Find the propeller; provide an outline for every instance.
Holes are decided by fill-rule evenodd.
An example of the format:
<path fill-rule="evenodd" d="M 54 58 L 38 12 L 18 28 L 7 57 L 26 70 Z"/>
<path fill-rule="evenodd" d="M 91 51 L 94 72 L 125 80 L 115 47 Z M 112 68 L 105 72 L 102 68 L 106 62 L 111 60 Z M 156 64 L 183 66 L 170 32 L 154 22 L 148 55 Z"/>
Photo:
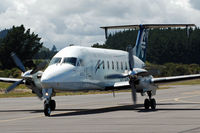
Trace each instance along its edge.
<path fill-rule="evenodd" d="M 134 65 L 133 51 L 133 48 L 129 46 L 127 49 L 128 50 L 128 54 L 129 64 L 130 70 L 133 71 Z"/>
<path fill-rule="evenodd" d="M 12 58 L 16 65 L 23 73 L 27 71 L 26 70 L 22 62 L 21 61 L 13 51 L 11 54 L 11 58 Z M 23 79 L 20 80 L 14 83 L 5 90 L 5 93 L 8 93 L 13 90 L 20 84 L 25 80 Z"/>
<path fill-rule="evenodd" d="M 137 101 L 136 88 L 134 83 L 130 83 L 131 89 L 132 98 L 134 105 L 135 105 Z"/>
<path fill-rule="evenodd" d="M 33 74 L 39 71 L 39 70 L 43 70 L 46 66 L 48 63 L 49 62 L 45 61 L 43 62 L 42 62 L 33 69 L 30 74 Z"/>
<path fill-rule="evenodd" d="M 23 76 L 23 79 L 22 79 L 14 83 L 5 90 L 5 93 L 8 93 L 16 88 L 19 84 L 23 83 L 26 79 L 24 79 L 25 78 L 29 78 L 33 76 L 31 75 L 34 74 L 38 72 L 40 70 L 44 69 L 46 66 L 48 62 L 46 61 L 45 61 L 41 63 L 32 70 L 28 70 L 27 72 L 22 62 L 21 61 L 13 51 L 11 54 L 11 56 L 16 65 L 23 73 L 22 78 Z M 39 92 L 38 92 L 37 88 L 33 88 L 35 93 L 39 96 L 37 97 L 41 97 Z"/>
<path fill-rule="evenodd" d="M 5 90 L 5 93 L 8 93 L 14 89 L 20 84 L 22 83 L 24 79 L 22 79 L 14 83 Z"/>
<path fill-rule="evenodd" d="M 26 70 L 22 62 L 21 61 L 13 51 L 11 54 L 11 56 L 15 63 L 18 68 L 24 73 Z"/>
<path fill-rule="evenodd" d="M 135 77 L 135 75 L 138 73 L 134 71 L 134 63 L 133 52 L 133 48 L 132 47 L 128 47 L 128 56 L 129 64 L 131 72 L 129 74 L 129 83 L 131 87 L 132 97 L 132 98 L 134 105 L 136 104 L 137 100 L 136 88 L 134 83 Z"/>

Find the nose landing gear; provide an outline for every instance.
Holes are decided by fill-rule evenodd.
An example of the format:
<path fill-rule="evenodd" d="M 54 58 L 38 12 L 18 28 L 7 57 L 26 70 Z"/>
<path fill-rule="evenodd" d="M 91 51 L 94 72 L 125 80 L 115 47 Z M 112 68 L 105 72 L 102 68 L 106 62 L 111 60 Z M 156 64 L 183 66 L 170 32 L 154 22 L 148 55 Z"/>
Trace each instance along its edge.
<path fill-rule="evenodd" d="M 156 109 L 156 100 L 153 98 L 151 98 L 152 94 L 151 90 L 150 92 L 149 90 L 147 93 L 149 97 L 149 99 L 145 99 L 144 101 L 144 105 L 145 109 L 149 109 L 150 106 L 151 108 L 152 109 Z"/>
<path fill-rule="evenodd" d="M 52 89 L 43 89 L 42 93 L 43 91 L 43 98 L 45 99 L 44 104 L 44 115 L 46 116 L 50 116 L 52 110 L 53 111 L 54 111 L 56 107 L 56 103 L 55 100 L 53 100 L 51 99 L 52 93 L 53 92 Z"/>
<path fill-rule="evenodd" d="M 50 100 L 46 99 L 44 102 L 44 112 L 45 116 L 50 116 L 52 110 L 53 111 L 54 111 L 56 107 L 56 103 L 55 100 Z"/>

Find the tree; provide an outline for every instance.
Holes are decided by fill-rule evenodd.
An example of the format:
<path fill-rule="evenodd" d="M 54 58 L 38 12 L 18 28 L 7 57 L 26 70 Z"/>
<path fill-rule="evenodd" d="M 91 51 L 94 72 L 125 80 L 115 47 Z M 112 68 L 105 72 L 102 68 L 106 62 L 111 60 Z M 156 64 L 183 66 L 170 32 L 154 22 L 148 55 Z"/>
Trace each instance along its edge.
<path fill-rule="evenodd" d="M 102 45 L 98 43 L 94 44 L 90 47 L 99 48 L 108 48 L 104 45 Z"/>
<path fill-rule="evenodd" d="M 50 49 L 43 46 L 42 47 L 39 51 L 40 52 L 36 52 L 38 53 L 32 58 L 37 59 L 50 59 L 58 52 L 56 47 L 55 46 L 54 44 L 51 50 Z"/>
<path fill-rule="evenodd" d="M 51 52 L 57 52 L 57 49 L 55 45 L 54 44 L 51 50 Z"/>
<path fill-rule="evenodd" d="M 200 64 L 200 30 L 199 28 L 193 29 L 189 29 L 190 31 L 190 36 L 187 36 L 186 31 L 186 29 L 182 29 L 178 28 L 177 29 L 171 28 L 167 28 L 169 29 L 150 29 L 147 50 L 147 61 L 148 61 L 155 64 L 163 64 L 171 62 L 177 63 L 190 64 L 197 63 L 195 64 Z M 121 31 L 116 33 L 112 35 L 110 34 L 107 39 L 104 45 L 95 44 L 91 47 L 96 47 L 112 49 L 126 50 L 126 49 L 128 45 L 132 45 L 134 47 L 136 40 L 138 30 L 129 30 L 125 31 Z"/>
<path fill-rule="evenodd" d="M 9 30 L 6 36 L 2 39 L 0 47 L 0 59 L 3 69 L 7 68 L 8 69 L 9 69 L 16 66 L 10 56 L 11 52 L 15 52 L 17 55 L 22 61 L 24 64 L 27 60 L 31 60 L 34 56 L 39 50 L 42 46 L 44 44 L 40 42 L 41 38 L 39 38 L 37 34 L 33 33 L 35 32 L 30 33 L 30 29 L 26 30 L 25 29 L 23 25 L 16 27 L 14 26 Z"/>
<path fill-rule="evenodd" d="M 8 32 L 8 30 L 6 29 L 1 31 L 0 32 L 0 39 L 4 38 L 7 34 Z"/>

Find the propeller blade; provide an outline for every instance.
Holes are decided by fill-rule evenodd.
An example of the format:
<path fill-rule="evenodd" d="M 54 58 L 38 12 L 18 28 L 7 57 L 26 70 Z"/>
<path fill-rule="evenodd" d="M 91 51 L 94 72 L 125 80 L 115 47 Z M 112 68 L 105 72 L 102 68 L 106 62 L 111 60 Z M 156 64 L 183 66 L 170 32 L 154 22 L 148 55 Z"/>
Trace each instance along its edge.
<path fill-rule="evenodd" d="M 105 76 L 105 79 L 112 79 L 125 78 L 129 76 L 128 74 L 111 74 L 113 75 L 109 75 Z"/>
<path fill-rule="evenodd" d="M 135 105 L 137 101 L 137 97 L 135 85 L 132 83 L 129 85 L 131 86 L 132 98 L 134 105 Z"/>
<path fill-rule="evenodd" d="M 18 86 L 22 81 L 23 83 L 23 79 L 20 80 L 14 83 L 5 90 L 5 93 L 8 93 Z"/>
<path fill-rule="evenodd" d="M 43 95 L 41 91 L 41 90 L 36 87 L 32 87 L 32 91 L 37 95 L 40 100 L 42 100 Z"/>
<path fill-rule="evenodd" d="M 133 55 L 133 51 L 132 47 L 128 47 L 128 52 L 129 64 L 130 70 L 133 70 L 134 66 L 134 60 Z"/>
<path fill-rule="evenodd" d="M 21 61 L 13 51 L 11 54 L 11 56 L 15 63 L 18 68 L 23 72 L 25 72 L 26 71 L 24 66 Z"/>
<path fill-rule="evenodd" d="M 44 69 L 48 63 L 49 62 L 46 61 L 42 62 L 33 69 L 30 74 L 33 74 L 39 71 L 40 70 Z"/>

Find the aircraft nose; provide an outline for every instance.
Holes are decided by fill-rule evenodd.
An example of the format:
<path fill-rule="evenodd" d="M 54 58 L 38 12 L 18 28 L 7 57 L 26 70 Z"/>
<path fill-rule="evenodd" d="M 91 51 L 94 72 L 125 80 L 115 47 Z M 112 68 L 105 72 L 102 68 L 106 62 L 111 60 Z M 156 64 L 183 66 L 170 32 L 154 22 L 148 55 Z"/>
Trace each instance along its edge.
<path fill-rule="evenodd" d="M 64 67 L 60 65 L 51 65 L 53 66 L 48 66 L 44 72 L 43 73 L 41 79 L 41 83 L 43 88 L 55 88 L 57 85 L 58 84 L 62 82 L 63 82 L 64 79 L 67 79 L 65 78 L 68 74 L 69 75 L 68 73 L 70 72 L 72 68 L 70 67 Z M 64 75 L 65 77 L 63 77 Z"/>
<path fill-rule="evenodd" d="M 51 68 L 53 67 L 48 67 L 43 73 L 41 79 L 41 83 L 43 88 L 52 88 L 52 83 L 56 81 L 54 80 L 56 76 L 57 76 L 55 72 L 57 72 L 53 69 Z"/>

